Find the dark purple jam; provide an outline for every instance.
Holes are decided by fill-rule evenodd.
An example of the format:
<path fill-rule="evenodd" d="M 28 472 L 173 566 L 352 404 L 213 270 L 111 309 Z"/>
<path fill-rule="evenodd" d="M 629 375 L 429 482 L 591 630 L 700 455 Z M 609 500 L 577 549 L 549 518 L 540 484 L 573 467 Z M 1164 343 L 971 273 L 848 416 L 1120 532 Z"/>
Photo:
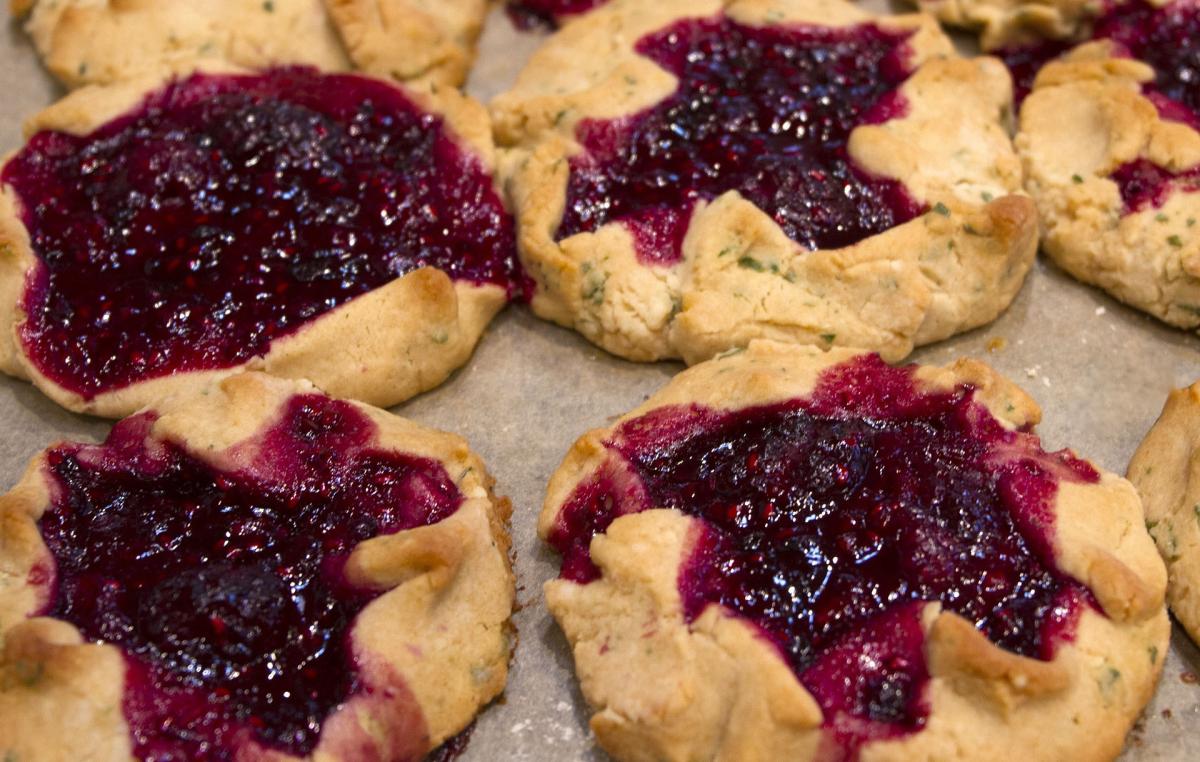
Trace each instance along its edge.
<path fill-rule="evenodd" d="M 40 265 L 26 287 L 21 340 L 40 371 L 64 387 L 87 397 L 137 381 L 178 371 L 230 367 L 267 352 L 270 343 L 316 317 L 421 266 L 436 266 L 457 279 L 502 285 L 513 295 L 519 284 L 513 225 L 480 161 L 459 148 L 439 117 L 424 113 L 397 88 L 354 75 L 325 75 L 309 69 L 285 69 L 252 76 L 193 76 L 153 94 L 137 110 L 82 137 L 55 132 L 40 132 L 4 167 L 2 179 L 16 190 Z"/>
<path fill-rule="evenodd" d="M 524 30 L 540 29 L 553 29 L 569 17 L 583 13 L 606 3 L 609 0 L 509 0 L 506 7 L 509 17 L 517 27 Z"/>
<path fill-rule="evenodd" d="M 936 602 L 971 621 L 994 643 L 1012 652 L 1039 659 L 1051 659 L 1056 642 L 1070 638 L 1080 605 L 1090 600 L 1089 593 L 1054 564 L 1052 502 L 1059 481 L 1095 482 L 1099 474 L 1068 453 L 1045 453 L 1032 433 L 1008 431 L 998 424 L 965 387 L 946 393 L 922 393 L 914 385 L 911 368 L 892 368 L 872 356 L 826 371 L 811 398 L 727 413 L 696 406 L 663 408 L 620 426 L 606 446 L 626 467 L 611 466 L 583 484 L 568 502 L 550 541 L 564 556 L 562 576 L 584 584 L 600 574 L 588 556 L 589 541 L 620 515 L 657 507 L 672 508 L 704 521 L 705 532 L 678 580 L 686 617 L 693 622 L 709 605 L 718 604 L 757 624 L 823 708 L 830 733 L 851 756 L 864 741 L 918 731 L 928 719 L 922 693 L 927 677 L 919 618 L 922 603 Z"/>
<path fill-rule="evenodd" d="M 1140 159 L 1121 166 L 1112 174 L 1111 179 L 1118 184 L 1127 214 L 1143 210 L 1149 207 L 1158 208 L 1164 204 L 1174 189 L 1192 193 L 1200 189 L 1200 166 L 1181 173 L 1173 173 L 1145 159 Z"/>
<path fill-rule="evenodd" d="M 52 508 L 41 518 L 41 531 L 56 563 L 46 615 L 72 622 L 87 639 L 121 647 L 128 661 L 124 708 L 137 758 L 156 762 L 242 759 L 251 743 L 298 755 L 313 751 L 329 712 L 351 696 L 391 691 L 394 687 L 373 685 L 357 671 L 349 635 L 355 617 L 379 592 L 353 588 L 342 572 L 351 550 L 365 539 L 437 522 L 456 512 L 463 498 L 438 462 L 372 449 L 375 426 L 350 404 L 308 394 L 294 397 L 256 450 L 245 450 L 250 465 L 238 472 L 221 471 L 173 445 L 146 440 L 154 416 L 146 413 L 119 423 L 103 446 L 63 445 L 49 452 L 48 467 L 56 486 Z"/>
<path fill-rule="evenodd" d="M 906 105 L 896 89 L 910 76 L 908 35 L 867 25 L 838 29 L 810 26 L 750 27 L 724 17 L 682 21 L 641 39 L 635 49 L 680 79 L 676 92 L 662 102 L 634 116 L 612 121 L 587 120 L 578 125 L 577 138 L 586 151 L 572 160 L 566 207 L 557 236 L 562 239 L 618 220 L 633 229 L 640 257 L 649 262 L 675 262 L 695 204 L 735 190 L 769 214 L 795 242 L 809 249 L 844 247 L 916 217 L 923 211 L 898 181 L 870 176 L 853 165 L 846 147 L 855 126 L 882 122 L 902 114 Z"/>

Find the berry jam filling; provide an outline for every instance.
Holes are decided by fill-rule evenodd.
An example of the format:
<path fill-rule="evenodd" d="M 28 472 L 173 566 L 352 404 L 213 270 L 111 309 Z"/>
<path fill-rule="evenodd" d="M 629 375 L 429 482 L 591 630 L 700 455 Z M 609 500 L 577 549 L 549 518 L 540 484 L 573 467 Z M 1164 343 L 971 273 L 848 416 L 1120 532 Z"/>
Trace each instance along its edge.
<path fill-rule="evenodd" d="M 1143 210 L 1149 207 L 1158 208 L 1164 204 L 1174 190 L 1193 192 L 1200 190 L 1200 167 L 1180 173 L 1173 173 L 1142 158 L 1119 167 L 1110 178 L 1118 184 L 1127 214 Z"/>
<path fill-rule="evenodd" d="M 651 263 L 677 261 L 694 205 L 735 189 L 772 217 L 795 242 L 808 249 L 845 247 L 918 216 L 923 210 L 897 181 L 870 176 L 853 165 L 846 146 L 854 127 L 883 122 L 902 114 L 906 106 L 896 89 L 909 77 L 907 35 L 868 25 L 839 29 L 808 26 L 751 27 L 723 18 L 682 21 L 639 40 L 636 50 L 679 78 L 678 89 L 662 102 L 634 116 L 612 121 L 587 120 L 578 125 L 577 138 L 586 151 L 572 160 L 566 207 L 558 234 L 559 240 L 619 220 L 632 229 L 640 258 Z"/>
<path fill-rule="evenodd" d="M 713 603 L 752 621 L 777 648 L 823 709 L 830 732 L 850 754 L 867 739 L 898 736 L 922 728 L 928 715 L 921 692 L 927 680 L 919 618 L 923 603 L 935 602 L 963 616 L 1000 647 L 1031 658 L 1052 659 L 1055 642 L 1070 638 L 1079 608 L 1091 595 L 1054 566 L 1052 503 L 1059 481 L 1095 482 L 1099 474 L 1068 453 L 1045 453 L 1032 433 L 1007 431 L 975 400 L 969 387 L 939 394 L 918 391 L 909 368 L 892 368 L 872 356 L 826 371 L 811 398 L 727 413 L 697 406 L 662 408 L 620 426 L 607 445 L 617 462 L 582 484 L 565 506 L 550 541 L 564 557 L 561 576 L 584 584 L 600 576 L 589 555 L 590 540 L 620 515 L 659 507 L 674 509 L 704 521 L 704 534 L 683 566 L 678 582 L 687 621 L 693 622 Z"/>
<path fill-rule="evenodd" d="M 40 266 L 29 280 L 23 305 L 28 317 L 20 337 L 38 370 L 60 385 L 87 397 L 137 381 L 178 371 L 231 367 L 266 352 L 273 340 L 298 330 L 306 322 L 421 266 L 435 266 L 460 280 L 501 285 L 514 295 L 520 283 L 513 225 L 481 163 L 456 145 L 440 118 L 423 112 L 398 89 L 353 75 L 324 75 L 310 69 L 285 69 L 252 76 L 195 75 L 154 93 L 135 111 L 83 136 L 41 131 L 4 167 L 2 179 L 17 192 Z"/>
<path fill-rule="evenodd" d="M 153 416 L 146 413 L 119 423 L 103 446 L 63 445 L 50 452 L 47 465 L 56 487 L 52 508 L 40 519 L 41 532 L 55 560 L 51 599 L 45 614 L 77 625 L 86 639 L 120 646 L 128 660 L 124 708 L 137 758 L 150 760 L 241 759 L 250 742 L 294 754 L 309 754 L 318 743 L 323 720 L 348 697 L 383 689 L 358 674 L 349 638 L 354 618 L 379 592 L 353 588 L 342 571 L 354 546 L 369 538 L 437 522 L 455 513 L 463 498 L 438 462 L 372 449 L 375 425 L 348 403 L 307 395 L 294 397 L 242 472 L 221 471 L 171 444 L 146 441 Z"/>
<path fill-rule="evenodd" d="M 556 28 L 559 22 L 565 20 L 570 16 L 578 15 L 604 4 L 609 0 L 510 0 L 506 7 L 509 17 L 518 28 L 524 30 Z"/>

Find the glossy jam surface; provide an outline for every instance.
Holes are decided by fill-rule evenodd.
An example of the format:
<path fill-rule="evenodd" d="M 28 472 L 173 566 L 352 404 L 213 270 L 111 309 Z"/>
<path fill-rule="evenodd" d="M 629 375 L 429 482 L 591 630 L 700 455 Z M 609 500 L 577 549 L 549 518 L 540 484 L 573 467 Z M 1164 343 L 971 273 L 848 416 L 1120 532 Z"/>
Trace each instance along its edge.
<path fill-rule="evenodd" d="M 609 0 L 510 0 L 506 7 L 509 16 L 518 28 L 526 30 L 541 28 L 552 29 L 569 17 L 583 13 L 606 3 Z"/>
<path fill-rule="evenodd" d="M 423 112 L 398 89 L 360 77 L 287 68 L 253 76 L 193 76 L 152 94 L 139 108 L 85 136 L 40 132 L 4 167 L 3 180 L 17 192 L 40 266 L 26 288 L 23 305 L 29 317 L 20 337 L 39 370 L 64 387 L 88 397 L 144 379 L 177 371 L 229 367 L 266 352 L 271 341 L 294 331 L 307 321 L 423 265 L 437 266 L 459 280 L 499 284 L 513 293 L 519 282 L 513 225 L 479 160 L 460 149 L 439 118 Z"/>
<path fill-rule="evenodd" d="M 896 90 L 909 75 L 907 36 L 866 25 L 842 29 L 805 26 L 749 27 L 723 18 L 683 21 L 640 39 L 635 49 L 680 79 L 678 89 L 662 102 L 634 116 L 614 121 L 586 120 L 577 127 L 577 138 L 586 151 L 572 160 L 566 208 L 557 237 L 561 239 L 619 220 L 632 229 L 641 259 L 651 262 L 675 262 L 695 204 L 735 189 L 771 216 L 794 241 L 808 249 L 844 247 L 913 218 L 923 211 L 898 182 L 869 176 L 854 166 L 846 151 L 850 132 L 858 125 L 883 122 L 902 114 L 906 106 Z"/>
<path fill-rule="evenodd" d="M 137 757 L 148 760 L 234 760 L 252 742 L 297 755 L 316 747 L 324 718 L 349 696 L 373 689 L 357 673 L 348 633 L 356 615 L 377 593 L 352 587 L 341 572 L 352 549 L 365 539 L 439 521 L 456 511 L 463 497 L 439 463 L 371 448 L 375 426 L 351 405 L 314 395 L 294 397 L 242 472 L 221 471 L 173 445 L 146 439 L 154 418 L 146 414 L 120 422 L 103 446 L 64 445 L 50 452 L 47 466 L 58 491 L 39 524 L 56 564 L 48 615 L 73 623 L 87 639 L 121 646 L 128 662 L 124 708 Z"/>
<path fill-rule="evenodd" d="M 704 521 L 704 535 L 680 572 L 679 587 L 689 622 L 717 603 L 755 623 L 778 649 L 822 707 L 832 734 L 850 751 L 867 739 L 909 733 L 922 727 L 928 714 L 921 692 L 927 678 L 919 616 L 923 602 L 938 602 L 974 623 L 990 640 L 1013 652 L 1040 659 L 1051 658 L 1055 642 L 1070 637 L 1078 609 L 1089 594 L 1054 566 L 1052 503 L 1059 481 L 1097 481 L 1091 467 L 1066 453 L 1045 453 L 1033 434 L 1005 430 L 974 399 L 971 389 L 932 394 L 917 391 L 909 368 L 892 369 L 876 358 L 866 358 L 826 371 L 811 398 L 728 413 L 699 407 L 666 407 L 622 425 L 606 445 L 625 467 L 611 466 L 580 486 L 566 505 L 550 542 L 564 555 L 562 576 L 585 584 L 600 574 L 587 555 L 590 539 L 620 515 L 656 507 L 673 508 Z"/>
<path fill-rule="evenodd" d="M 1127 213 L 1131 213 L 1162 206 L 1174 190 L 1193 192 L 1200 190 L 1200 167 L 1180 173 L 1173 173 L 1146 160 L 1141 159 L 1120 166 L 1111 177 L 1118 185 Z"/>

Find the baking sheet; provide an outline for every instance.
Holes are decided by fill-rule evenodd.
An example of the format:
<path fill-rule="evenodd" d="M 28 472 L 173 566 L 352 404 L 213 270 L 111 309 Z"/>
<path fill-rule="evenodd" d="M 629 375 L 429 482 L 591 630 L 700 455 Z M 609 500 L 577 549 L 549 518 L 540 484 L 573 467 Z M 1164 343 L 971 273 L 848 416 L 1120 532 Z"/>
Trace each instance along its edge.
<path fill-rule="evenodd" d="M 514 505 L 513 533 L 521 610 L 514 616 L 521 636 L 504 697 L 481 715 L 462 762 L 497 760 L 555 762 L 608 760 L 589 737 L 586 706 L 574 680 L 568 645 L 543 605 L 541 585 L 557 573 L 557 557 L 536 540 L 536 522 L 546 482 L 575 438 L 590 428 L 604 425 L 643 401 L 683 367 L 676 364 L 639 365 L 612 358 L 573 333 L 538 321 L 524 307 L 511 307 L 496 320 L 469 364 L 441 387 L 393 410 L 418 422 L 464 435 L 483 457 Z M 1071 446 L 1106 469 L 1122 474 L 1134 450 L 1158 414 L 1169 390 L 1200 378 L 1200 338 L 1164 326 L 1039 262 L 1013 306 L 993 325 L 916 352 L 911 361 L 944 364 L 960 356 L 979 357 L 1026 388 L 1045 410 L 1040 432 L 1048 448 Z M 1176 624 L 1159 691 L 1129 739 L 1125 762 L 1200 760 L 1200 653 Z M 15 484 L 32 455 L 57 439 L 100 440 L 110 424 L 63 411 L 26 383 L 2 377 L 0 383 L 0 490 Z M 10 23 L 0 44 L 0 151 L 19 147 L 21 120 L 52 101 L 60 92 L 41 68 L 25 35 Z M 467 90 L 485 101 L 508 86 L 539 41 L 536 35 L 518 34 L 496 9 L 483 39 L 480 61 Z M 863 5 L 885 9 L 880 0 Z"/>

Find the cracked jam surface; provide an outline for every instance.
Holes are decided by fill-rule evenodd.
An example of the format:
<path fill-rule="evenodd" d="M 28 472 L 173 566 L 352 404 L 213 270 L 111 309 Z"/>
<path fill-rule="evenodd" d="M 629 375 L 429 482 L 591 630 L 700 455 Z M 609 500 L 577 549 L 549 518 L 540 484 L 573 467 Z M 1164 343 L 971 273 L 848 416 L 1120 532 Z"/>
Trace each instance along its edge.
<path fill-rule="evenodd" d="M 928 719 L 922 692 L 927 679 L 920 615 L 924 603 L 935 602 L 967 619 L 1000 647 L 1031 658 L 1052 659 L 1056 642 L 1071 638 L 1080 607 L 1092 601 L 1087 590 L 1058 570 L 1053 561 L 1053 501 L 1059 481 L 1094 482 L 1100 477 L 1090 466 L 1067 453 L 1045 453 L 1032 433 L 1006 431 L 966 389 L 929 394 L 916 389 L 911 368 L 891 368 L 873 355 L 825 371 L 810 398 L 729 412 L 696 406 L 664 407 L 621 425 L 606 444 L 613 460 L 578 488 L 565 505 L 549 541 L 564 556 L 561 577 L 584 584 L 601 576 L 589 557 L 589 540 L 621 515 L 657 507 L 675 509 L 703 521 L 703 532 L 681 569 L 678 583 L 687 621 L 692 622 L 715 603 L 754 623 L 770 640 L 823 709 L 826 727 L 842 751 L 852 757 L 863 742 L 918 731 Z"/>
<path fill-rule="evenodd" d="M 635 50 L 680 79 L 678 89 L 662 102 L 634 116 L 611 121 L 584 120 L 576 131 L 584 153 L 572 159 L 565 211 L 557 237 L 563 239 L 620 220 L 633 231 L 640 259 L 654 264 L 677 261 L 694 206 L 734 189 L 771 216 L 791 239 L 809 250 L 845 247 L 918 216 L 923 210 L 897 181 L 870 176 L 852 164 L 846 147 L 855 126 L 880 123 L 901 115 L 906 106 L 897 89 L 911 73 L 906 33 L 889 32 L 870 24 L 838 29 L 810 26 L 749 27 L 723 17 L 709 20 L 685 20 L 640 39 Z"/>
<path fill-rule="evenodd" d="M 4 167 L 2 179 L 16 191 L 39 265 L 27 284 L 22 303 L 28 318 L 19 337 L 37 368 L 56 383 L 87 398 L 137 381 L 181 371 L 232 367 L 267 351 L 272 341 L 298 330 L 304 323 L 421 266 L 436 266 L 458 280 L 503 286 L 514 296 L 520 286 L 513 225 L 480 161 L 457 146 L 440 117 L 422 112 L 401 90 L 354 75 L 324 75 L 310 69 L 281 69 L 250 76 L 194 75 L 150 95 L 140 107 L 85 136 L 41 131 Z"/>
<path fill-rule="evenodd" d="M 605 4 L 609 0 L 511 0 L 507 3 L 506 10 L 511 20 L 519 29 L 528 30 L 540 28 L 553 29 L 557 27 L 559 22 L 576 15 L 581 14 Z"/>
<path fill-rule="evenodd" d="M 380 592 L 353 588 L 342 571 L 352 549 L 366 539 L 440 521 L 456 512 L 463 498 L 439 462 L 371 448 L 376 426 L 350 404 L 315 395 L 293 396 L 242 472 L 223 471 L 190 455 L 177 445 L 146 440 L 155 417 L 146 413 L 119 423 L 103 446 L 63 445 L 49 452 L 47 466 L 56 494 L 39 527 L 55 562 L 49 606 L 42 614 L 72 622 L 87 639 L 121 647 L 128 665 L 123 710 L 130 727 L 135 755 L 143 760 L 232 760 L 250 752 L 251 743 L 301 756 L 314 750 L 328 713 L 351 696 L 380 694 L 395 700 L 394 686 L 375 686 L 358 674 L 349 637 L 354 618 Z"/>

